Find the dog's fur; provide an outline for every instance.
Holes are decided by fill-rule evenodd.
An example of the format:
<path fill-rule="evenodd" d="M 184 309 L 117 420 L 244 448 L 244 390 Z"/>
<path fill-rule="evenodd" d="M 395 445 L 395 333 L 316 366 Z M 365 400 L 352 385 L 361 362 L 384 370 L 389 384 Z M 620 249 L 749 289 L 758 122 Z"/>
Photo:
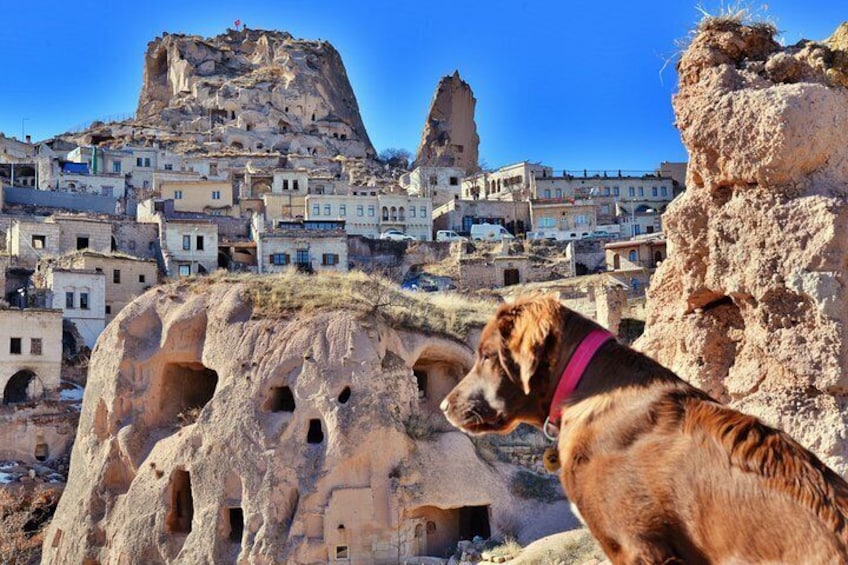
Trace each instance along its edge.
<path fill-rule="evenodd" d="M 562 466 L 560 477 L 566 493 L 610 559 L 616 564 L 709 563 L 848 563 L 848 484 L 786 434 L 722 405 L 649 358 L 612 340 L 600 348 L 563 411 L 558 447 Z M 503 307 L 483 330 L 474 367 L 446 398 L 441 406 L 451 423 L 470 433 L 507 433 L 523 421 L 540 427 L 546 418 L 558 380 L 577 345 L 597 325 L 562 306 L 555 298 L 524 299 Z"/>

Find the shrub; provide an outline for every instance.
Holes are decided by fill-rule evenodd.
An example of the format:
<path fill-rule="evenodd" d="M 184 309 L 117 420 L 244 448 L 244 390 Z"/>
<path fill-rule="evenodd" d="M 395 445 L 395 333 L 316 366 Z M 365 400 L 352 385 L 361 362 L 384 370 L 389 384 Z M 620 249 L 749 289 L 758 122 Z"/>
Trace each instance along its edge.
<path fill-rule="evenodd" d="M 556 477 L 541 475 L 527 470 L 521 469 L 514 474 L 511 478 L 509 488 L 511 493 L 519 498 L 540 500 L 545 501 L 550 501 L 563 498 L 563 494 L 559 488 Z"/>
<path fill-rule="evenodd" d="M 432 440 L 437 434 L 455 430 L 442 415 L 426 412 L 414 412 L 404 423 L 405 430 L 408 436 L 415 440 Z"/>

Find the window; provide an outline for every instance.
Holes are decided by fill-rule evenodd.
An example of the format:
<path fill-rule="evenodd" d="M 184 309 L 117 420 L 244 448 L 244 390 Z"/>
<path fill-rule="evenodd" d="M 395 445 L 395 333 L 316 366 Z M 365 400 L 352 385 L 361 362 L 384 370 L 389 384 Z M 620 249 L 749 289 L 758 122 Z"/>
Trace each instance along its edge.
<path fill-rule="evenodd" d="M 663 186 L 660 188 L 661 192 L 661 196 L 663 197 L 667 197 L 668 195 L 668 191 L 666 186 Z"/>
<path fill-rule="evenodd" d="M 652 197 L 657 197 L 658 195 L 658 188 L 655 186 L 653 186 L 651 192 Z"/>
<path fill-rule="evenodd" d="M 350 559 L 349 546 L 345 545 L 335 546 L 335 559 Z"/>
<path fill-rule="evenodd" d="M 138 167 L 142 167 L 143 165 L 143 160 L 141 157 L 137 157 L 136 160 L 136 166 Z"/>
<path fill-rule="evenodd" d="M 288 179 L 283 179 L 282 184 L 283 191 L 284 190 L 288 190 L 289 188 L 289 183 Z"/>
<path fill-rule="evenodd" d="M 614 196 L 618 197 L 620 194 L 620 190 L 618 186 L 613 186 Z"/>
<path fill-rule="evenodd" d="M 74 292 L 66 292 L 65 295 L 65 308 L 68 309 L 74 309 Z"/>
<path fill-rule="evenodd" d="M 191 269 L 190 265 L 186 264 L 181 264 L 183 265 L 179 265 L 179 276 L 189 276 L 191 273 Z"/>
<path fill-rule="evenodd" d="M 151 165 L 151 159 L 149 158 L 144 158 L 144 167 L 145 167 L 149 168 Z"/>
<path fill-rule="evenodd" d="M 368 210 L 368 216 L 370 217 L 374 217 L 375 215 L 375 206 L 371 205 L 369 205 Z"/>
<path fill-rule="evenodd" d="M 220 200 L 221 198 L 221 192 L 219 191 L 212 191 L 212 199 L 215 200 Z"/>
<path fill-rule="evenodd" d="M 550 199 L 551 197 L 551 193 L 550 189 L 545 189 L 544 192 L 544 198 L 546 199 Z"/>
<path fill-rule="evenodd" d="M 107 315 L 111 314 L 111 305 L 107 304 L 105 306 L 105 314 L 107 314 Z"/>
<path fill-rule="evenodd" d="M 89 294 L 86 292 L 81 292 L 80 295 L 80 309 L 84 310 L 88 310 L 89 308 Z"/>
<path fill-rule="evenodd" d="M 197 235 L 196 240 L 196 249 L 199 250 L 204 250 L 204 236 Z"/>
<path fill-rule="evenodd" d="M 410 216 L 411 218 L 415 218 L 416 216 L 416 209 L 414 206 L 410 208 Z"/>
<path fill-rule="evenodd" d="M 325 204 L 324 207 L 324 215 L 326 216 L 330 216 L 331 214 L 331 205 L 327 204 Z"/>
<path fill-rule="evenodd" d="M 113 283 L 116 284 L 120 284 L 121 282 L 121 271 L 118 269 L 113 269 Z"/>
<path fill-rule="evenodd" d="M 114 187 L 112 186 L 102 186 L 101 189 L 101 194 L 104 196 L 109 196 L 109 197 L 113 196 L 114 192 Z"/>
<path fill-rule="evenodd" d="M 637 251 L 632 249 L 629 253 L 628 257 L 630 262 L 636 262 L 637 260 Z"/>
<path fill-rule="evenodd" d="M 146 281 L 146 275 L 144 274 L 139 274 L 138 277 L 138 282 L 141 283 L 145 283 Z"/>
<path fill-rule="evenodd" d="M 171 164 L 165 164 L 164 166 L 164 170 L 168 171 L 172 171 L 173 169 L 173 165 Z"/>
<path fill-rule="evenodd" d="M 426 207 L 422 207 L 424 206 L 420 207 L 420 218 L 424 219 L 427 215 L 427 211 Z"/>
<path fill-rule="evenodd" d="M 634 235 L 641 235 L 641 225 L 637 224 L 635 224 L 634 227 Z"/>
<path fill-rule="evenodd" d="M 539 223 L 539 228 L 554 228 L 556 224 L 555 218 L 549 217 L 541 217 Z"/>
<path fill-rule="evenodd" d="M 357 208 L 357 215 L 358 217 L 362 217 L 364 214 L 364 208 L 362 205 L 358 205 Z"/>
<path fill-rule="evenodd" d="M 42 338 L 31 338 L 30 346 L 30 355 L 42 355 Z"/>
<path fill-rule="evenodd" d="M 336 266 L 339 262 L 339 258 L 338 254 L 323 254 L 322 261 L 322 265 L 329 266 Z"/>
<path fill-rule="evenodd" d="M 46 246 L 46 236 L 42 235 L 32 235 L 32 247 L 35 249 L 44 249 Z"/>
<path fill-rule="evenodd" d="M 307 266 L 310 265 L 309 249 L 298 249 L 296 252 L 296 263 L 299 265 Z"/>
<path fill-rule="evenodd" d="M 604 187 L 604 195 L 606 196 L 610 196 L 611 193 L 610 188 L 611 187 L 608 186 Z"/>
<path fill-rule="evenodd" d="M 320 205 L 316 204 L 315 203 L 312 207 L 312 212 L 314 216 L 319 216 L 320 214 Z"/>
<path fill-rule="evenodd" d="M 218 168 L 217 163 L 210 163 L 209 166 L 209 175 L 212 175 L 217 176 L 218 174 Z"/>
<path fill-rule="evenodd" d="M 459 184 L 458 179 L 458 177 L 451 176 L 449 180 L 449 184 L 452 186 L 456 186 Z"/>
<path fill-rule="evenodd" d="M 644 187 L 640 186 L 638 188 L 638 195 L 641 197 L 645 196 L 644 195 Z"/>
<path fill-rule="evenodd" d="M 298 180 L 296 179 L 295 178 L 292 182 L 292 188 L 293 190 L 297 190 L 299 189 L 298 184 Z"/>
<path fill-rule="evenodd" d="M 112 164 L 112 172 L 116 174 L 120 174 L 122 171 L 122 165 L 120 161 L 113 161 Z"/>
<path fill-rule="evenodd" d="M 632 186 L 630 186 L 629 189 L 629 196 L 631 197 L 635 197 L 635 188 Z"/>
<path fill-rule="evenodd" d="M 189 235 L 183 235 L 182 240 L 182 249 L 185 250 L 190 250 L 191 248 L 191 236 Z"/>
<path fill-rule="evenodd" d="M 388 207 L 384 206 L 382 208 L 382 214 L 381 216 L 383 221 L 388 221 L 389 219 L 389 212 Z"/>
<path fill-rule="evenodd" d="M 562 197 L 562 190 L 558 188 L 557 190 L 556 188 L 555 195 L 557 199 L 563 198 Z"/>
<path fill-rule="evenodd" d="M 273 265 L 289 265 L 289 255 L 284 253 L 275 253 L 277 254 L 272 254 L 270 258 Z"/>
<path fill-rule="evenodd" d="M 10 354 L 19 355 L 21 354 L 22 338 L 18 337 L 10 337 Z"/>
<path fill-rule="evenodd" d="M 76 249 L 81 250 L 89 248 L 89 238 L 86 236 L 78 236 L 76 239 Z"/>
<path fill-rule="evenodd" d="M 183 198 L 183 192 L 180 190 L 176 190 L 174 193 L 174 198 L 175 200 L 179 200 Z"/>
<path fill-rule="evenodd" d="M 346 215 L 346 205 L 340 205 L 339 208 L 339 216 L 341 217 L 345 217 Z"/>

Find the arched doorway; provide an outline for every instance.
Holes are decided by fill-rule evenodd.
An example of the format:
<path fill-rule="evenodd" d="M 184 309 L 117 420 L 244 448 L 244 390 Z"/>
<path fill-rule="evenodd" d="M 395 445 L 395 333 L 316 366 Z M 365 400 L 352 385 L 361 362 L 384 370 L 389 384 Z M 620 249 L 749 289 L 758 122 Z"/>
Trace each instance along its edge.
<path fill-rule="evenodd" d="M 28 398 L 27 390 L 32 380 L 35 378 L 35 374 L 29 370 L 21 370 L 14 374 L 9 380 L 4 388 L 3 397 L 3 404 L 5 405 L 26 402 Z"/>

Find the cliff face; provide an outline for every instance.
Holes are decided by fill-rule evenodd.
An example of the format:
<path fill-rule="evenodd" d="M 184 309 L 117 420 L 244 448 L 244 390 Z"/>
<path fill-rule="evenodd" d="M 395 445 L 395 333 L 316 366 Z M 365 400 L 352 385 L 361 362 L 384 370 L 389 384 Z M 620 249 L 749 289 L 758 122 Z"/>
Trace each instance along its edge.
<path fill-rule="evenodd" d="M 283 309 L 272 315 L 257 302 L 294 293 L 291 280 L 277 287 L 265 276 L 258 291 L 247 283 L 201 283 L 155 288 L 123 310 L 104 332 L 93 355 L 67 488 L 45 538 L 43 563 L 119 562 L 170 563 L 328 563 L 347 554 L 352 563 L 393 563 L 411 555 L 442 555 L 461 538 L 499 532 L 511 514 L 528 517 L 529 526 L 511 525 L 521 535 L 567 528 L 565 506 L 516 499 L 508 488 L 513 466 L 482 461 L 469 438 L 451 428 L 439 413 L 438 404 L 471 363 L 472 350 L 452 339 L 428 335 L 413 329 L 394 329 L 378 319 L 349 310 L 327 310 L 309 313 Z M 311 285 L 297 301 L 307 302 L 322 278 L 293 281 Z M 340 295 L 344 279 L 329 283 Z"/>
<path fill-rule="evenodd" d="M 145 56 L 143 84 L 136 119 L 148 126 L 163 126 L 173 130 L 188 132 L 207 132 L 209 139 L 226 147 L 236 144 L 238 149 L 288 151 L 306 148 L 313 155 L 371 156 L 375 153 L 361 119 L 357 102 L 339 54 L 329 43 L 296 39 L 284 32 L 257 30 L 230 31 L 212 38 L 167 34 L 149 43 Z"/>
<path fill-rule="evenodd" d="M 440 80 L 433 98 L 415 160 L 415 166 L 432 166 L 461 167 L 469 174 L 478 171 L 478 153 L 479 139 L 474 118 L 476 100 L 468 83 L 462 80 L 457 70 L 453 75 L 445 76 Z"/>
<path fill-rule="evenodd" d="M 844 475 L 848 470 L 848 420 L 845 409 L 848 398 L 848 361 L 846 357 L 848 302 L 845 287 L 848 264 L 848 90 L 848 32 L 845 24 L 826 43 L 804 42 L 782 49 L 772 38 L 774 29 L 717 20 L 704 22 L 678 64 L 680 83 L 674 102 L 677 124 L 690 157 L 685 194 L 672 203 L 663 221 L 670 251 L 649 289 L 647 326 L 638 346 L 695 384 L 735 406 L 783 428 Z"/>

